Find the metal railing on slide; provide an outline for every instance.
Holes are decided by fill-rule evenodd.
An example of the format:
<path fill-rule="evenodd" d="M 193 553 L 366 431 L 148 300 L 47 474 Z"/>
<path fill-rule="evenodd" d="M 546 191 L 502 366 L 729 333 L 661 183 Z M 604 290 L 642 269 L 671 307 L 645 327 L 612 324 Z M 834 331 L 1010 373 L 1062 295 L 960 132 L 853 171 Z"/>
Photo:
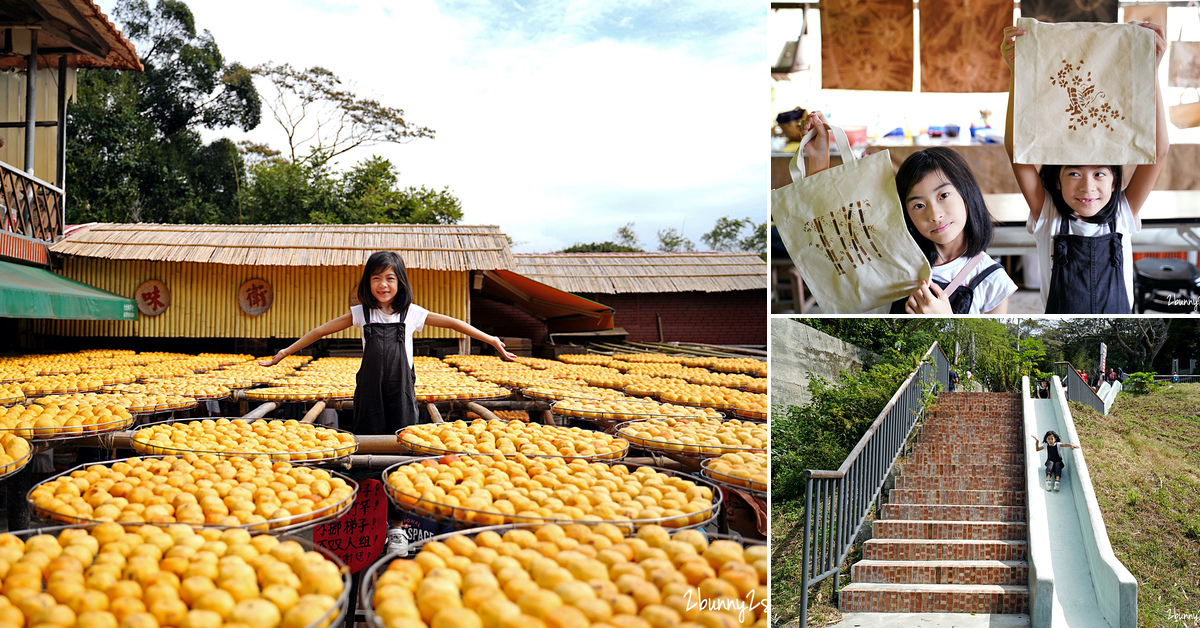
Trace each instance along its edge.
<path fill-rule="evenodd" d="M 892 466 L 903 451 L 910 432 L 924 411 L 923 402 L 924 393 L 935 385 L 940 390 L 948 390 L 950 363 L 936 341 L 924 355 L 920 364 L 907 378 L 836 471 L 805 470 L 805 499 L 801 577 L 801 627 L 806 624 L 809 587 L 832 575 L 837 589 L 840 566 L 853 544 L 872 506 L 877 500 Z"/>
<path fill-rule="evenodd" d="M 1101 414 L 1106 414 L 1105 404 L 1096 392 L 1088 384 L 1074 367 L 1069 362 L 1054 362 L 1056 375 L 1058 375 L 1066 390 L 1068 401 L 1081 403 L 1091 407 Z"/>

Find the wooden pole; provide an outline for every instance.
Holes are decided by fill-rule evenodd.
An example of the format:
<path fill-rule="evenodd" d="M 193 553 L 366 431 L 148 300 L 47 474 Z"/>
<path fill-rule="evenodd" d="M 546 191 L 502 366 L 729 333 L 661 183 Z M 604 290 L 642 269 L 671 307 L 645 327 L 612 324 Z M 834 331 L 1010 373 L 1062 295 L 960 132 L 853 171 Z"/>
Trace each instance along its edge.
<path fill-rule="evenodd" d="M 495 420 L 500 421 L 501 419 L 488 409 L 475 402 L 467 401 L 464 405 L 470 410 L 480 415 L 484 420 Z"/>
<path fill-rule="evenodd" d="M 246 414 L 241 418 L 248 419 L 257 419 L 262 418 L 267 414 L 275 410 L 278 405 L 274 402 L 266 402 Z"/>
<path fill-rule="evenodd" d="M 316 419 L 326 407 L 326 402 L 322 400 L 316 403 L 304 416 L 301 420 L 301 423 L 313 423 Z"/>

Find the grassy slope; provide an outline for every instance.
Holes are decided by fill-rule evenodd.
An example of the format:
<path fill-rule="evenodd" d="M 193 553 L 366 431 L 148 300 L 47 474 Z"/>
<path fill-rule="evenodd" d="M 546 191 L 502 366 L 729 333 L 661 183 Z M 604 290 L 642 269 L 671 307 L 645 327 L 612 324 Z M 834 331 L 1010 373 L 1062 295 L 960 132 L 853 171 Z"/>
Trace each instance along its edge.
<path fill-rule="evenodd" d="M 1072 410 L 1114 553 L 1139 582 L 1139 627 L 1188 627 L 1200 625 L 1200 384 L 1163 386 L 1150 395 L 1136 396 L 1122 392 L 1106 417 L 1075 403 Z"/>

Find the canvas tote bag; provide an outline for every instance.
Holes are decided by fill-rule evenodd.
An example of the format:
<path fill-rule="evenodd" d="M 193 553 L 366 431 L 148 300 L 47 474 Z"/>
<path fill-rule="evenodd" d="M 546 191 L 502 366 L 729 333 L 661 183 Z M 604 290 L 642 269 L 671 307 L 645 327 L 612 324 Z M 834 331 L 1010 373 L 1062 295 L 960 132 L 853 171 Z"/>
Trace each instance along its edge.
<path fill-rule="evenodd" d="M 1155 163 L 1156 154 L 1155 91 L 1155 36 L 1151 30 L 1135 24 L 1043 23 L 1031 18 L 1019 18 L 1016 25 L 1029 33 L 1016 39 L 1014 71 L 1014 162 L 1025 164 L 1051 164 L 1130 165 Z"/>
<path fill-rule="evenodd" d="M 802 150 L 815 134 L 812 130 L 804 137 L 789 167 L 793 183 L 772 192 L 772 216 L 793 262 L 825 313 L 859 313 L 889 304 L 912 293 L 922 280 L 932 276 L 929 263 L 906 229 L 889 154 L 887 150 L 858 159 L 854 156 L 843 129 L 831 125 L 832 133 L 843 157 L 843 164 L 805 178 Z"/>

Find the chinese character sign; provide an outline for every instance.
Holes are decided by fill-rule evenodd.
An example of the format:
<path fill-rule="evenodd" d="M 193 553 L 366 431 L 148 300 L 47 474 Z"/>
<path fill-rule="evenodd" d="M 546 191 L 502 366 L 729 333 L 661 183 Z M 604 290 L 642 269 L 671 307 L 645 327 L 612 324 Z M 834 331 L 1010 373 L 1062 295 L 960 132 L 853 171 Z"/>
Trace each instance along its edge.
<path fill-rule="evenodd" d="M 243 312 L 251 316 L 258 316 L 269 310 L 273 303 L 273 288 L 266 280 L 256 278 L 245 281 L 238 290 L 238 303 Z"/>
<path fill-rule="evenodd" d="M 1101 343 L 1100 348 L 1100 369 L 1102 376 L 1106 371 L 1107 346 L 1105 343 Z"/>
<path fill-rule="evenodd" d="M 381 481 L 373 479 L 360 480 L 358 493 L 349 510 L 333 522 L 315 527 L 313 531 L 313 542 L 331 551 L 350 567 L 351 574 L 370 566 L 381 553 L 387 538 L 387 501 Z"/>
<path fill-rule="evenodd" d="M 155 279 L 144 281 L 136 290 L 134 296 L 138 310 L 143 314 L 149 316 L 156 316 L 161 314 L 171 305 L 171 296 L 169 288 L 162 281 Z"/>

